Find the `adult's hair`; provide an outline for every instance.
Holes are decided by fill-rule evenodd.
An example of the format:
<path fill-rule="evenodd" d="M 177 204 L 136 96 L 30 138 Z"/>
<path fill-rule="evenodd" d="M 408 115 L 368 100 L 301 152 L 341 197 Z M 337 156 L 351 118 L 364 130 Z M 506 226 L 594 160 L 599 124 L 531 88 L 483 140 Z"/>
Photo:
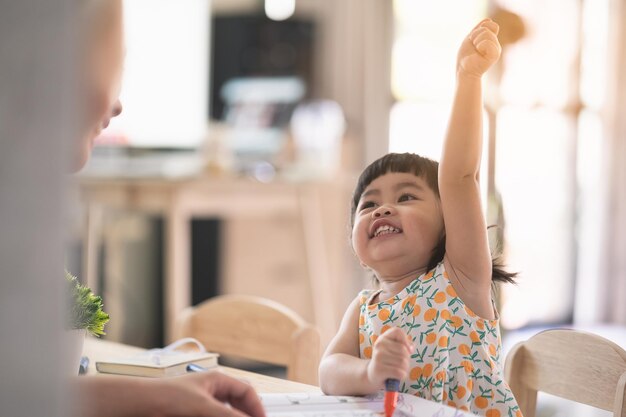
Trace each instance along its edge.
<path fill-rule="evenodd" d="M 352 197 L 351 207 L 350 222 L 351 227 L 353 227 L 356 210 L 362 194 L 372 181 L 388 173 L 410 173 L 425 180 L 427 184 L 433 191 L 438 199 L 440 198 L 438 183 L 438 162 L 428 158 L 412 153 L 389 153 L 373 162 L 361 173 Z M 501 257 L 498 255 L 492 258 L 492 281 L 499 282 L 515 283 L 515 278 L 518 273 L 508 272 L 504 268 Z M 433 250 L 428 266 L 429 270 L 433 268 L 444 259 L 445 252 L 446 240 L 445 233 Z"/>

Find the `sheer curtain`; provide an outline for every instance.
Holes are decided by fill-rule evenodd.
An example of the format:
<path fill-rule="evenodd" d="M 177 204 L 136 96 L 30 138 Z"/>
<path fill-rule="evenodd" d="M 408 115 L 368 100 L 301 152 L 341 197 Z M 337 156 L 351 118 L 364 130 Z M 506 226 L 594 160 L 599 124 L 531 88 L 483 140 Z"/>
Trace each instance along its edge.
<path fill-rule="evenodd" d="M 607 150 L 605 183 L 598 186 L 607 186 L 608 192 L 606 223 L 603 227 L 605 238 L 605 245 L 603 249 L 600 276 L 602 288 L 598 314 L 601 321 L 626 325 L 626 118 L 624 114 L 626 107 L 626 0 L 613 0 L 611 4 L 609 31 L 610 56 L 607 92 L 607 113 L 606 124 Z"/>

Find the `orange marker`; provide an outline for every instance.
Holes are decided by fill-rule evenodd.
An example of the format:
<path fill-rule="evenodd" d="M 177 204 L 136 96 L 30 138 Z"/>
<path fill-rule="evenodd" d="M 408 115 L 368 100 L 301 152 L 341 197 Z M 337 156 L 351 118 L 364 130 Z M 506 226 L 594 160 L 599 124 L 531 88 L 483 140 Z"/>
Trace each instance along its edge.
<path fill-rule="evenodd" d="M 385 388 L 384 405 L 385 417 L 392 417 L 396 407 L 398 398 L 399 384 L 399 380 L 395 379 L 387 379 L 385 382 Z"/>

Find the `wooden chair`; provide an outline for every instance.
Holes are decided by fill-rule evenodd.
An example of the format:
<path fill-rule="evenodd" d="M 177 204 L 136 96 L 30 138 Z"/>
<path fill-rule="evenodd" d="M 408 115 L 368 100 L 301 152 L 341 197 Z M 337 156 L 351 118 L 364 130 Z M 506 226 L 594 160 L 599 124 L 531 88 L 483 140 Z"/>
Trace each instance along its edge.
<path fill-rule="evenodd" d="M 539 391 L 613 412 L 614 417 L 626 417 L 626 351 L 614 343 L 597 335 L 580 331 L 560 329 L 543 331 L 524 342 L 518 343 L 507 356 L 505 367 L 505 377 L 511 388 L 525 417 L 535 417 L 537 393 Z"/>
<path fill-rule="evenodd" d="M 259 297 L 239 295 L 225 295 L 212 298 L 196 306 L 187 308 L 179 318 L 177 328 L 177 337 L 194 337 L 203 343 L 207 350 L 239 357 L 283 366 L 287 367 L 287 379 L 314 385 L 318 385 L 318 367 L 320 355 L 320 337 L 317 329 L 303 320 L 297 313 L 275 301 Z"/>

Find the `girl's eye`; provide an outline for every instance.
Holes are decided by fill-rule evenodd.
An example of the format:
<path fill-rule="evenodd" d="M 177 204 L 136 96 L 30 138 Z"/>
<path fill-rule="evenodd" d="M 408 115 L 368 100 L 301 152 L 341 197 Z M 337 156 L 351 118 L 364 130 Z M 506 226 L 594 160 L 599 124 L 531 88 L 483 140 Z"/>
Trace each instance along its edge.
<path fill-rule="evenodd" d="M 398 202 L 401 202 L 413 200 L 417 200 L 418 199 L 414 196 L 410 194 L 403 194 L 399 197 Z"/>
<path fill-rule="evenodd" d="M 362 211 L 366 209 L 371 208 L 375 206 L 374 202 L 370 201 L 367 201 L 362 203 L 359 209 L 359 211 Z"/>

